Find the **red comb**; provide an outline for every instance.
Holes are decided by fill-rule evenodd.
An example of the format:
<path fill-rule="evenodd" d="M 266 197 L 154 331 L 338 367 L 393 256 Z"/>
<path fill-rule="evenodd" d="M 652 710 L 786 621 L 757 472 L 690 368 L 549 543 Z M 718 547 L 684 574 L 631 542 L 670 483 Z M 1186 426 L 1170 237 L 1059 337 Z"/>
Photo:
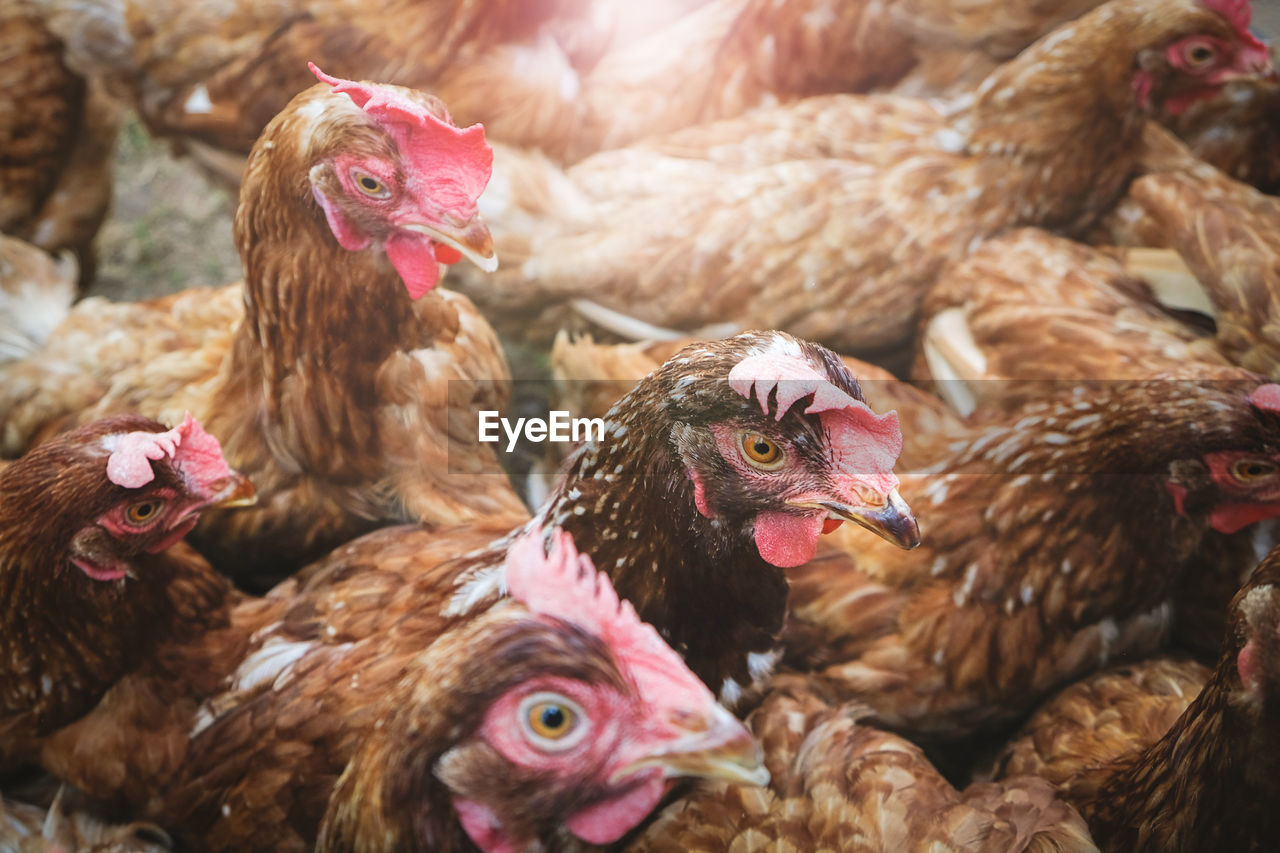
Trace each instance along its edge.
<path fill-rule="evenodd" d="M 494 153 L 486 141 L 482 125 L 459 128 L 431 113 L 425 106 L 406 96 L 397 87 L 341 79 L 325 74 L 312 62 L 307 65 L 319 80 L 330 85 L 333 92 L 345 94 L 379 124 L 394 138 L 402 153 L 417 173 L 430 176 L 432 198 L 443 208 L 466 220 L 475 215 L 477 199 L 489 181 Z"/>

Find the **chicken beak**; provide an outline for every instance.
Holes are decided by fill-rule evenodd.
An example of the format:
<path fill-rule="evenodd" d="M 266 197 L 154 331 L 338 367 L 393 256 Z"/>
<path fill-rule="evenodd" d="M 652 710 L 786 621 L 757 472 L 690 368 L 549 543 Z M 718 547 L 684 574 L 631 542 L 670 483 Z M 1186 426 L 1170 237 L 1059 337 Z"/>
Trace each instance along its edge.
<path fill-rule="evenodd" d="M 919 526 L 910 508 L 895 488 L 889 492 L 883 504 L 878 506 L 869 505 L 851 506 L 840 502 L 823 500 L 815 501 L 811 505 L 827 510 L 832 517 L 858 524 L 903 549 L 912 550 L 921 544 Z"/>
<path fill-rule="evenodd" d="M 741 722 L 726 709 L 718 704 L 713 707 L 710 721 L 700 716 L 693 725 L 682 726 L 686 733 L 666 742 L 661 748 L 618 769 L 611 776 L 611 782 L 617 783 L 647 768 L 661 768 L 665 777 L 702 777 L 761 787 L 769 782 L 769 774 L 763 763 L 763 755 L 758 743 Z"/>
<path fill-rule="evenodd" d="M 433 226 L 420 223 L 407 223 L 400 226 L 405 230 L 425 235 L 435 242 L 450 246 L 466 257 L 482 270 L 491 273 L 498 269 L 498 260 L 494 248 L 492 236 L 482 217 L 477 214 L 460 227 Z"/>
<path fill-rule="evenodd" d="M 257 502 L 256 489 L 248 478 L 236 472 L 232 472 L 229 476 L 213 482 L 209 487 L 210 499 L 207 506 L 226 507 L 240 507 L 253 505 Z"/>

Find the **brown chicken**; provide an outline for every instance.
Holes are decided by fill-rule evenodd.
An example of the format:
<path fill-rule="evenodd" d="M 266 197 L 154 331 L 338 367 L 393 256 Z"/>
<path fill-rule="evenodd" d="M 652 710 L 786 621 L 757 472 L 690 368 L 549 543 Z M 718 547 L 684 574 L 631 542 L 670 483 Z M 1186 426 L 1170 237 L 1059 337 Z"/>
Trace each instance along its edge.
<path fill-rule="evenodd" d="M 395 711 L 366 737 L 334 790 L 316 848 L 320 851 L 440 851 L 472 849 L 463 836 L 484 851 L 563 849 L 615 842 L 656 806 L 675 777 L 706 776 L 759 786 L 769 778 L 752 737 L 627 603 L 621 605 L 606 576 L 597 574 L 588 556 L 579 556 L 568 534 L 553 534 L 549 556 L 536 528 L 510 547 L 504 572 L 509 596 L 527 608 L 497 607 L 460 627 L 446 642 L 429 647 L 414 668 L 430 675 L 385 698 Z M 460 642 L 469 654 L 456 653 Z"/>
<path fill-rule="evenodd" d="M 143 823 L 115 824 L 105 821 L 77 803 L 75 794 L 61 789 L 48 809 L 31 804 L 0 800 L 0 849 L 8 853 L 164 853 L 173 849 L 168 834 L 154 825 Z"/>
<path fill-rule="evenodd" d="M 562 146 L 580 72 L 596 61 L 611 35 L 605 9 L 590 0 L 385 0 L 374 4 L 352 0 L 278 0 L 271 2 L 200 0 L 38 0 L 47 10 L 51 27 L 66 41 L 69 59 L 79 70 L 101 76 L 115 93 L 134 106 L 154 134 L 179 138 L 198 161 L 232 183 L 238 183 L 245 156 L 268 121 L 312 82 L 305 70 L 309 60 L 344 78 L 378 80 L 430 91 L 449 103 L 462 124 L 483 122 L 490 136 L 524 146 Z"/>
<path fill-rule="evenodd" d="M 1161 117 L 1162 122 L 1181 137 L 1195 154 L 1238 180 L 1255 186 L 1271 195 L 1280 192 L 1280 78 L 1272 76 L 1234 81 L 1218 97 L 1193 105 L 1181 114 Z M 1270 52 L 1274 63 L 1280 59 L 1280 39 L 1271 41 Z"/>
<path fill-rule="evenodd" d="M 811 554 L 822 531 L 842 519 L 866 525 L 905 546 L 915 539 L 915 522 L 893 490 L 891 466 L 898 442 L 892 417 L 875 415 L 858 399 L 856 382 L 831 354 L 778 332 L 689 347 L 638 386 L 606 421 L 604 435 L 584 447 L 536 523 L 564 528 L 611 578 L 618 589 L 729 706 L 737 703 L 771 672 L 785 608 L 785 567 Z M 489 612 L 504 584 L 502 567 L 514 533 L 490 523 L 452 529 L 424 526 L 381 529 L 348 544 L 232 617 L 247 644 L 231 651 L 201 652 L 234 675 L 210 691 L 200 710 L 164 701 L 165 691 L 194 694 L 183 682 L 205 676 L 200 666 L 171 664 L 162 676 L 141 672 L 117 686 L 94 713 L 47 740 L 41 757 L 46 769 L 110 805 L 132 810 L 216 849 L 308 843 L 339 774 L 382 718 L 376 705 L 395 692 L 421 651 L 438 642 L 454 658 L 471 621 Z M 764 414 L 752 389 L 777 403 Z"/>
<path fill-rule="evenodd" d="M 1239 592 L 1230 606 L 1228 630 L 1216 669 L 1208 671 L 1194 663 L 1156 660 L 1113 671 L 1069 687 L 1038 711 L 996 764 L 1000 773 L 1035 773 L 1048 779 L 1083 812 L 1103 849 L 1118 851 L 1186 851 L 1223 850 L 1258 851 L 1271 849 L 1280 826 L 1275 807 L 1280 795 L 1273 771 L 1278 748 L 1280 656 L 1280 552 L 1273 552 Z"/>
<path fill-rule="evenodd" d="M 0 149 L 5 153 L 0 168 L 0 233 L 24 239 L 54 254 L 70 249 L 78 261 L 82 282 L 91 280 L 94 268 L 93 240 L 107 212 L 111 194 L 111 161 L 118 122 L 118 109 L 95 85 L 89 84 L 66 67 L 62 55 L 62 45 L 41 17 L 38 0 L 0 0 Z"/>
<path fill-rule="evenodd" d="M 39 350 L 20 362 L 4 365 L 0 412 L 5 452 L 15 453 L 50 431 L 117 411 L 134 411 L 169 420 L 191 410 L 220 440 L 231 464 L 254 480 L 260 505 L 241 514 L 207 514 L 191 541 L 216 564 L 242 579 L 281 574 L 380 524 L 417 520 L 444 525 L 492 515 L 512 524 L 528 514 L 500 472 L 490 447 L 466 440 L 477 409 L 498 409 L 506 393 L 507 367 L 492 331 L 466 298 L 435 288 L 445 264 L 467 255 L 488 267 L 495 262 L 489 234 L 473 205 L 488 176 L 488 150 L 480 130 L 453 128 L 438 100 L 411 90 L 328 79 L 299 96 L 267 129 L 250 162 L 234 230 L 245 267 L 245 285 L 189 291 L 149 302 L 113 305 L 95 298 L 79 304 Z"/>
<path fill-rule="evenodd" d="M 1084 228 L 1123 192 L 1137 161 L 1144 114 L 1161 105 L 1188 103 L 1219 90 L 1229 76 L 1267 70 L 1267 51 L 1247 30 L 1248 4 L 1204 5 L 1188 0 L 1115 0 L 1044 38 L 990 75 L 968 102 L 945 113 L 934 103 L 891 97 L 828 95 L 684 131 L 591 157 L 562 172 L 536 156 L 498 149 L 494 180 L 481 204 L 507 260 L 501 273 L 470 290 L 493 320 L 527 336 L 557 328 L 566 304 L 582 298 L 663 327 L 689 330 L 728 320 L 742 327 L 778 327 L 856 355 L 902 347 L 913 335 L 919 300 L 947 261 L 962 258 L 984 240 L 1021 223 L 1068 230 Z M 1133 69 L 1141 57 L 1170 55 L 1177 62 Z M 1203 66 L 1189 63 L 1207 39 L 1216 46 Z M 530 316 L 549 305 L 543 323 Z"/>
<path fill-rule="evenodd" d="M 0 613 L 5 652 L 0 662 L 0 754 L 7 762 L 28 755 L 33 741 L 88 712 L 111 685 L 137 667 L 154 644 L 191 629 L 185 620 L 198 620 L 226 594 L 226 585 L 189 549 L 176 543 L 193 527 L 201 510 L 220 504 L 244 502 L 253 492 L 247 480 L 227 467 L 216 441 L 190 418 L 171 430 L 141 417 L 121 416 L 103 420 L 46 442 L 0 471 L 0 585 L 6 605 Z"/>
<path fill-rule="evenodd" d="M 1161 242 L 1179 253 L 1205 291 L 1217 326 L 1216 345 L 1233 362 L 1266 375 L 1280 375 L 1280 342 L 1275 331 L 1280 320 L 1280 308 L 1274 297 L 1280 286 L 1280 200 L 1223 177 L 1195 171 L 1151 175 L 1134 182 L 1129 198 L 1140 207 L 1160 231 Z"/>
<path fill-rule="evenodd" d="M 858 723 L 862 708 L 830 702 L 815 685 L 784 675 L 747 723 L 763 744 L 771 781 L 767 789 L 722 782 L 704 784 L 660 813 L 628 851 L 649 853 L 685 851 L 716 853 L 729 850 L 846 851 L 853 853 L 886 853 L 908 851 L 1013 853 L 1017 851 L 1096 851 L 1082 818 L 1055 796 L 1051 786 L 1036 778 L 975 785 L 959 792 L 938 773 L 918 747 L 899 736 Z"/>
<path fill-rule="evenodd" d="M 949 738 L 1010 723 L 1058 687 L 1124 656 L 1147 654 L 1167 641 L 1180 577 L 1213 572 L 1234 583 L 1253 562 L 1249 524 L 1280 515 L 1279 388 L 1254 379 L 1076 383 L 1076 392 L 1026 403 L 994 423 L 975 425 L 972 436 L 935 467 L 903 475 L 903 492 L 924 516 L 922 548 L 908 555 L 884 549 L 875 541 L 843 544 L 838 532 L 828 541 L 839 546 L 788 572 L 791 588 L 788 659 L 795 666 L 817 671 L 837 693 L 865 700 L 879 722 L 924 735 Z"/>
<path fill-rule="evenodd" d="M 1212 310 L 1193 281 L 1191 296 L 1165 287 L 1149 254 L 1140 262 L 1126 264 L 1126 253 L 1097 249 L 1035 229 L 1020 229 L 987 242 L 966 259 L 945 271 L 923 302 L 919 354 L 911 375 L 918 380 L 932 380 L 940 394 L 965 416 L 979 408 L 1002 406 L 1025 396 L 1054 396 L 1078 381 L 1213 376 L 1231 363 L 1204 328 L 1197 328 L 1164 307 L 1163 303 L 1180 302 L 1184 308 Z M 1172 283 L 1186 285 L 1185 275 Z"/>

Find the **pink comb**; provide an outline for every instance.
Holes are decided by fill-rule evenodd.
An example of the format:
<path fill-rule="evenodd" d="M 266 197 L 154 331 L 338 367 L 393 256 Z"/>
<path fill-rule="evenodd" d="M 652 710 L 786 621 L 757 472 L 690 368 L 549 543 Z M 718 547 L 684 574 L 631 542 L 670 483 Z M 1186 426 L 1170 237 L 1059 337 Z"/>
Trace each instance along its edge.
<path fill-rule="evenodd" d="M 1274 384 L 1266 384 L 1258 387 L 1248 397 L 1249 402 L 1257 408 L 1275 413 L 1280 413 L 1280 385 Z"/>
<path fill-rule="evenodd" d="M 729 384 L 733 390 L 749 400 L 753 385 L 763 413 L 768 415 L 768 396 L 776 390 L 777 409 L 774 420 L 781 420 L 797 401 L 811 395 L 814 401 L 803 411 L 807 414 L 817 413 L 829 435 L 836 468 L 848 476 L 867 482 L 882 493 L 886 493 L 900 483 L 892 470 L 901 452 L 903 444 L 897 413 L 892 411 L 879 416 L 865 403 L 840 390 L 803 358 L 782 354 L 762 354 L 744 358 L 729 373 Z"/>
<path fill-rule="evenodd" d="M 542 531 L 535 526 L 511 545 L 505 565 L 506 585 L 511 596 L 524 604 L 533 612 L 570 622 L 599 636 L 606 641 L 642 693 L 658 689 L 668 695 L 674 686 L 686 691 L 693 690 L 699 702 L 712 699 L 708 689 L 689 671 L 682 658 L 664 641 L 653 627 L 641 621 L 630 602 L 620 601 L 607 575 L 596 571 L 589 556 L 579 554 L 570 534 L 558 528 L 551 531 L 549 555 L 545 550 Z"/>
<path fill-rule="evenodd" d="M 345 80 L 325 74 L 312 62 L 307 65 L 319 80 L 332 86 L 332 92 L 345 94 L 371 117 L 383 125 L 417 173 L 431 176 L 431 196 L 446 210 L 464 219 L 469 219 L 476 214 L 476 202 L 491 177 L 493 151 L 486 141 L 483 126 L 478 124 L 462 129 L 434 115 L 423 106 L 389 86 Z"/>
<path fill-rule="evenodd" d="M 166 458 L 173 458 L 175 467 L 201 483 L 209 483 L 231 476 L 232 472 L 224 458 L 218 441 L 206 432 L 188 411 L 179 426 L 165 432 L 136 431 L 106 437 L 112 452 L 107 461 L 107 476 L 111 482 L 126 488 L 138 488 L 153 480 L 155 476 L 150 461 Z"/>

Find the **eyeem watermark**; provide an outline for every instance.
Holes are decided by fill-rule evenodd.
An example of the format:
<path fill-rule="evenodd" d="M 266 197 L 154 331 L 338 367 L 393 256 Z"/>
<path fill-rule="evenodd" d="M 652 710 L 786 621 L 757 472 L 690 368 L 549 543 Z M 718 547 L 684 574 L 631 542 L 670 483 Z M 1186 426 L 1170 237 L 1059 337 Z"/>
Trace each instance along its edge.
<path fill-rule="evenodd" d="M 507 438 L 506 453 L 513 452 L 522 434 L 526 440 L 536 443 L 546 441 L 562 443 L 567 442 L 594 441 L 603 442 L 605 433 L 605 421 L 600 418 L 573 418 L 567 410 L 551 410 L 548 418 L 518 418 L 514 420 L 502 417 L 496 410 L 481 410 L 478 414 L 478 441 L 485 443 L 496 443 L 500 441 L 499 426 Z"/>

